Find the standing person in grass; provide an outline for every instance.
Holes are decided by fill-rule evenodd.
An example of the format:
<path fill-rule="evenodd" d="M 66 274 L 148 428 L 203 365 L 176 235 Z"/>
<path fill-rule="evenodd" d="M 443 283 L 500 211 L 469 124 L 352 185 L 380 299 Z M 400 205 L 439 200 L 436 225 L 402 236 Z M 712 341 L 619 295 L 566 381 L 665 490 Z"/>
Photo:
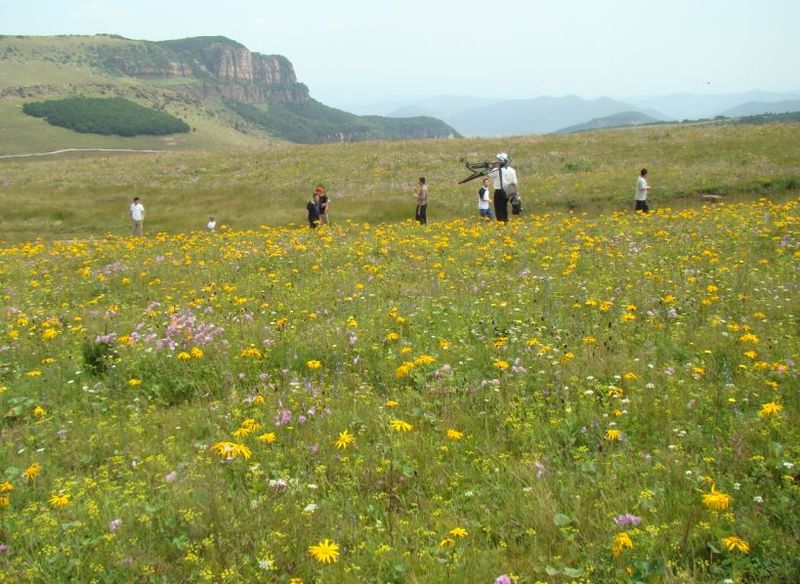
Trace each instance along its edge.
<path fill-rule="evenodd" d="M 642 168 L 640 171 L 640 175 L 637 181 L 635 193 L 635 211 L 641 211 L 644 213 L 649 213 L 649 206 L 647 200 L 648 193 L 651 188 L 648 184 L 646 178 L 648 172 L 646 168 Z"/>
<path fill-rule="evenodd" d="M 478 192 L 478 208 L 480 217 L 492 220 L 494 219 L 494 213 L 492 207 L 492 202 L 489 193 L 489 189 L 491 181 L 488 177 L 483 179 L 482 185 Z"/>
<path fill-rule="evenodd" d="M 308 202 L 306 207 L 308 212 L 308 219 L 310 228 L 314 229 L 318 226 L 320 218 L 319 201 L 319 193 L 315 191 L 312 196 L 312 200 Z"/>
<path fill-rule="evenodd" d="M 144 207 L 140 201 L 139 197 L 134 197 L 130 209 L 130 215 L 133 226 L 133 236 L 138 237 L 143 237 L 143 224 L 145 216 L 145 212 Z"/>
<path fill-rule="evenodd" d="M 510 160 L 506 153 L 502 152 L 497 154 L 497 161 L 494 168 L 489 175 L 494 180 L 494 204 L 497 222 L 508 223 L 508 204 L 511 194 L 509 193 L 517 193 L 518 189 L 516 172 L 510 165 Z"/>
<path fill-rule="evenodd" d="M 318 185 L 314 191 L 319 195 L 319 204 L 320 224 L 329 225 L 329 216 L 328 214 L 330 201 L 322 186 L 323 185 Z"/>
<path fill-rule="evenodd" d="M 415 218 L 421 225 L 426 225 L 427 223 L 428 188 L 425 177 L 420 177 L 418 180 L 418 184 L 414 189 L 415 196 L 417 202 Z"/>

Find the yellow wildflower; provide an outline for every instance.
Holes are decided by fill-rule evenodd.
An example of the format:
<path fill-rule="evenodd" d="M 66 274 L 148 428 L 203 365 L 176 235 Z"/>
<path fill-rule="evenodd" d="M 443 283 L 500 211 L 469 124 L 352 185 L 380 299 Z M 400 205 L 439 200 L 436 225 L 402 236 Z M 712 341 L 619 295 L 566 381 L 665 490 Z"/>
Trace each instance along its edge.
<path fill-rule="evenodd" d="M 724 511 L 730 506 L 731 498 L 730 496 L 722 492 L 717 491 L 714 484 L 712 484 L 710 493 L 703 494 L 703 503 L 712 510 L 719 511 Z"/>
<path fill-rule="evenodd" d="M 312 557 L 317 561 L 325 564 L 337 562 L 340 554 L 339 547 L 335 542 L 328 539 L 325 539 L 315 545 L 309 546 L 308 550 Z"/>
<path fill-rule="evenodd" d="M 347 431 L 349 430 L 345 430 L 340 432 L 337 439 L 335 443 L 336 448 L 342 449 L 346 449 L 355 442 L 355 437 Z"/>
<path fill-rule="evenodd" d="M 395 419 L 390 422 L 390 426 L 396 431 L 401 432 L 408 432 L 412 430 L 413 426 L 409 423 L 403 420 Z"/>
<path fill-rule="evenodd" d="M 238 444 L 230 442 L 223 442 L 225 441 L 214 444 L 211 448 L 211 450 L 226 460 L 231 460 L 240 456 L 245 459 L 251 459 L 252 454 L 249 448 L 243 444 Z"/>
<path fill-rule="evenodd" d="M 763 404 L 760 410 L 758 415 L 762 418 L 772 416 L 776 416 L 782 411 L 783 407 L 782 405 L 775 402 L 768 402 Z"/>
<path fill-rule="evenodd" d="M 446 431 L 447 438 L 451 439 L 452 440 L 460 440 L 464 437 L 464 433 L 454 429 L 450 428 Z"/>
<path fill-rule="evenodd" d="M 615 557 L 620 556 L 624 549 L 629 549 L 633 548 L 633 543 L 630 537 L 627 532 L 622 532 L 615 535 L 613 539 L 613 547 L 612 552 Z"/>
<path fill-rule="evenodd" d="M 261 435 L 256 438 L 257 440 L 270 444 L 274 443 L 276 440 L 276 434 L 273 432 L 269 432 Z"/>
<path fill-rule="evenodd" d="M 727 551 L 736 551 L 740 552 L 744 554 L 748 554 L 750 549 L 749 544 L 738 536 L 728 536 L 730 537 L 723 538 L 722 542 Z"/>
<path fill-rule="evenodd" d="M 22 477 L 26 480 L 31 480 L 37 477 L 41 469 L 41 464 L 34 462 L 22 473 Z"/>
<path fill-rule="evenodd" d="M 70 495 L 66 493 L 61 492 L 53 495 L 49 500 L 49 503 L 54 507 L 58 508 L 62 508 L 66 506 L 69 502 Z"/>
<path fill-rule="evenodd" d="M 240 353 L 240 356 L 246 358 L 255 358 L 253 359 L 259 358 L 262 356 L 260 351 L 256 347 L 251 346 L 242 350 Z"/>

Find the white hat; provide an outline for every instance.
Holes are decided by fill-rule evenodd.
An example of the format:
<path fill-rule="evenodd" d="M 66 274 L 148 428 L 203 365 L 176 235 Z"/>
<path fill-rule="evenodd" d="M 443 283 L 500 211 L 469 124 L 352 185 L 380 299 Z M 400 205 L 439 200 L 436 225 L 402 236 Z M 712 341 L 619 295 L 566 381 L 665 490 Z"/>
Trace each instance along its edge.
<path fill-rule="evenodd" d="M 508 160 L 508 156 L 505 152 L 501 152 L 496 155 L 496 157 L 497 159 L 503 162 L 507 162 Z"/>

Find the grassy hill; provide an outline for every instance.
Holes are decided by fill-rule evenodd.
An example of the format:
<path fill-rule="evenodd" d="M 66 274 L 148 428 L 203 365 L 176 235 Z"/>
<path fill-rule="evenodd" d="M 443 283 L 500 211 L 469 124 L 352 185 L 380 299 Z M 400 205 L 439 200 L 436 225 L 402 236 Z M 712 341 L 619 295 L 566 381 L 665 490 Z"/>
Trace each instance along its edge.
<path fill-rule="evenodd" d="M 223 37 L 202 37 L 158 42 L 140 41 L 105 35 L 96 36 L 22 37 L 0 36 L 0 129 L 14 132 L 0 132 L 0 154 L 35 152 L 52 137 L 55 142 L 45 150 L 90 144 L 99 147 L 137 148 L 144 144 L 168 149 L 223 148 L 249 143 L 283 140 L 298 142 L 335 142 L 352 140 L 444 137 L 457 134 L 448 125 L 432 118 L 418 118 L 400 121 L 387 118 L 354 116 L 310 100 L 307 87 L 296 80 L 291 63 L 283 56 L 252 53 L 239 43 Z M 159 142 L 86 136 L 47 132 L 41 123 L 19 117 L 17 107 L 33 101 L 73 97 L 96 98 L 123 98 L 177 117 L 192 127 L 197 136 L 185 136 Z M 268 117 L 257 119 L 241 114 L 255 107 Z M 292 108 L 293 124 L 287 126 L 284 114 L 287 107 Z"/>
<path fill-rule="evenodd" d="M 593 119 L 588 122 L 574 125 L 558 130 L 556 133 L 564 134 L 612 128 L 616 128 L 657 123 L 661 121 L 642 112 L 630 111 L 628 112 L 622 112 L 608 116 Z"/>
<path fill-rule="evenodd" d="M 458 186 L 457 181 L 468 174 L 459 159 L 480 160 L 491 158 L 499 151 L 509 151 L 517 168 L 525 207 L 532 212 L 571 209 L 590 212 L 630 209 L 635 181 L 641 166 L 650 168 L 651 201 L 655 208 L 694 204 L 703 193 L 733 198 L 796 192 L 800 181 L 800 135 L 795 124 L 750 125 L 712 124 L 657 126 L 562 135 L 486 140 L 444 140 L 315 145 L 276 144 L 268 148 L 173 152 L 141 155 L 75 154 L 48 159 L 0 159 L 0 237 L 8 240 L 79 237 L 128 232 L 127 207 L 132 196 L 143 196 L 148 212 L 147 231 L 183 231 L 201 228 L 210 214 L 236 229 L 304 223 L 304 206 L 316 183 L 325 184 L 332 198 L 333 221 L 395 221 L 413 216 L 412 189 L 419 175 L 428 178 L 431 189 L 430 218 L 438 222 L 475 214 L 477 183 Z M 173 138 L 179 149 L 183 139 L 202 147 L 199 131 Z M 162 139 L 139 137 L 130 142 L 145 148 L 163 144 Z M 54 145 L 63 130 L 47 126 Z"/>

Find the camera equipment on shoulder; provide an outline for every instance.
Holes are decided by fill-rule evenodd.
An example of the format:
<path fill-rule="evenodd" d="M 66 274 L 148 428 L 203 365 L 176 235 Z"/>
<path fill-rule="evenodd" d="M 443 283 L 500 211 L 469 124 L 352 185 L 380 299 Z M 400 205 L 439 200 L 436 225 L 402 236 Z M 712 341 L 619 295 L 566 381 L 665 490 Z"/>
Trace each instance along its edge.
<path fill-rule="evenodd" d="M 499 160 L 470 163 L 464 159 L 460 160 L 465 163 L 465 167 L 473 173 L 461 180 L 460 180 L 458 184 L 464 184 L 477 178 L 479 178 L 487 175 L 495 169 L 500 167 L 504 167 L 509 165 L 511 161 L 509 157 L 508 161 L 502 162 Z"/>

